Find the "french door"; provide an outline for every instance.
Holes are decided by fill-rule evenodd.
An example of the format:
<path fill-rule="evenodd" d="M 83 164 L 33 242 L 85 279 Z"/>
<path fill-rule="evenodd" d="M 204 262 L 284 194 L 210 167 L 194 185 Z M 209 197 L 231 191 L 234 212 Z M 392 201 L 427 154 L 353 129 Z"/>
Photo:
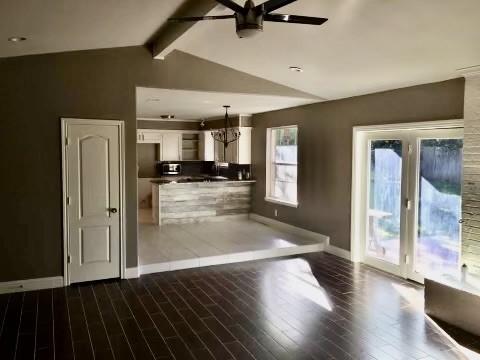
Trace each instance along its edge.
<path fill-rule="evenodd" d="M 417 130 L 381 131 L 368 134 L 365 143 L 366 156 L 364 216 L 365 234 L 363 246 L 363 258 L 365 263 L 400 276 L 422 282 L 425 276 L 457 272 L 460 266 L 461 212 L 461 194 L 463 155 L 463 129 L 440 129 L 438 130 Z"/>

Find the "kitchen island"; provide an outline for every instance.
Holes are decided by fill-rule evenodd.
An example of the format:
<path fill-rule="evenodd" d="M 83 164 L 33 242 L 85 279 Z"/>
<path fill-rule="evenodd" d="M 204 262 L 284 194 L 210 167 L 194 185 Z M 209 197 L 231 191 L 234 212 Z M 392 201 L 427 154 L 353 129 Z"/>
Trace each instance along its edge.
<path fill-rule="evenodd" d="M 246 214 L 250 211 L 252 187 L 256 180 L 232 180 L 197 182 L 166 182 L 163 180 L 152 180 L 152 205 L 154 222 L 159 225 L 170 224 L 180 224 L 222 220 Z"/>

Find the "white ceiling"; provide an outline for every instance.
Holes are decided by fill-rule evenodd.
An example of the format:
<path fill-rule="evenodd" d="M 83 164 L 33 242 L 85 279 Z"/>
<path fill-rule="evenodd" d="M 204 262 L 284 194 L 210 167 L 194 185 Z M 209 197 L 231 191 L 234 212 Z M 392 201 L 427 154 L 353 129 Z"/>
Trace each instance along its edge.
<path fill-rule="evenodd" d="M 182 2 L 182 0 L 1 0 L 0 5 L 0 57 L 89 49 L 119 47 L 144 44 L 160 27 Z M 15 43 L 6 40 L 13 36 L 19 36 L 28 37 L 27 41 Z"/>
<path fill-rule="evenodd" d="M 254 38 L 238 39 L 235 33 L 233 20 L 200 21 L 175 42 L 173 47 L 223 65 L 328 99 L 339 98 L 448 79 L 456 76 L 456 69 L 480 64 L 480 28 L 479 24 L 480 0 L 298 0 L 276 12 L 313 16 L 328 17 L 329 21 L 320 27 L 293 24 L 265 23 L 263 33 Z M 293 73 L 287 70 L 291 65 L 304 67 L 304 73 Z M 230 11 L 216 7 L 210 14 L 226 13 Z"/>
<path fill-rule="evenodd" d="M 137 118 L 159 118 L 164 114 L 174 114 L 176 119 L 193 120 L 221 117 L 224 113 L 223 105 L 231 105 L 229 112 L 231 114 L 252 114 L 292 107 L 312 103 L 318 101 L 314 99 L 297 98 L 289 97 L 251 94 L 228 93 L 193 91 L 149 88 L 137 87 Z"/>
<path fill-rule="evenodd" d="M 456 69 L 480 64 L 480 27 L 478 23 L 480 0 L 299 0 L 277 11 L 283 13 L 327 17 L 330 21 L 319 27 L 293 24 L 265 23 L 265 32 L 252 39 L 238 39 L 234 30 L 234 21 L 228 20 L 198 22 L 173 44 L 174 48 L 268 80 L 328 99 L 339 98 L 448 79 L 456 76 Z M 76 50 L 125 46 L 144 44 L 178 7 L 183 0 L 1 0 L 0 5 L 0 57 Z M 24 35 L 29 40 L 19 43 L 8 42 L 7 37 Z M 294 73 L 287 70 L 291 65 L 304 67 L 304 73 Z M 210 13 L 231 13 L 226 7 L 219 6 Z M 240 5 L 244 0 L 236 0 Z"/>

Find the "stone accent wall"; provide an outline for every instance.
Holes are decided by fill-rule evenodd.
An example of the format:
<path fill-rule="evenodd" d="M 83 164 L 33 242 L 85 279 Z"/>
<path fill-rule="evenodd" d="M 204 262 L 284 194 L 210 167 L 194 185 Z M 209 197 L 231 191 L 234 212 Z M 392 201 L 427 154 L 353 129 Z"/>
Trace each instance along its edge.
<path fill-rule="evenodd" d="M 463 196 L 463 207 L 462 211 L 463 225 L 462 254 L 463 262 L 468 268 L 468 272 L 473 273 L 480 274 L 480 73 L 475 76 L 466 76 L 464 117 L 465 121 L 464 136 L 464 163 Z"/>
<path fill-rule="evenodd" d="M 153 192 L 153 217 L 156 223 L 160 225 L 169 224 L 175 224 L 194 223 L 208 221 L 217 221 L 228 217 L 249 214 L 251 206 L 251 194 L 254 181 L 223 181 L 221 182 L 179 183 L 171 184 L 153 184 L 152 188 Z"/>

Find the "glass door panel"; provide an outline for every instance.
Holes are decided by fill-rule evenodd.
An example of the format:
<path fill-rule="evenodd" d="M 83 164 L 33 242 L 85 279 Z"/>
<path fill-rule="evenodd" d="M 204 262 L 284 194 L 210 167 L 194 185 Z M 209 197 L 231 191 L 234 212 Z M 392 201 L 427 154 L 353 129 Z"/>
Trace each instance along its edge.
<path fill-rule="evenodd" d="M 457 272 L 459 268 L 460 244 L 461 238 L 460 234 L 461 202 L 462 173 L 463 155 L 463 140 L 459 138 L 443 138 L 439 139 L 418 139 L 419 160 L 417 182 L 418 193 L 417 206 L 417 225 L 414 247 L 414 271 L 424 277 Z"/>
<path fill-rule="evenodd" d="M 403 149 L 402 140 L 383 140 L 371 140 L 369 144 L 368 201 L 367 218 L 367 232 L 365 248 L 365 256 L 395 265 L 399 265 L 400 258 L 401 238 L 402 172 L 403 162 L 402 157 Z"/>

